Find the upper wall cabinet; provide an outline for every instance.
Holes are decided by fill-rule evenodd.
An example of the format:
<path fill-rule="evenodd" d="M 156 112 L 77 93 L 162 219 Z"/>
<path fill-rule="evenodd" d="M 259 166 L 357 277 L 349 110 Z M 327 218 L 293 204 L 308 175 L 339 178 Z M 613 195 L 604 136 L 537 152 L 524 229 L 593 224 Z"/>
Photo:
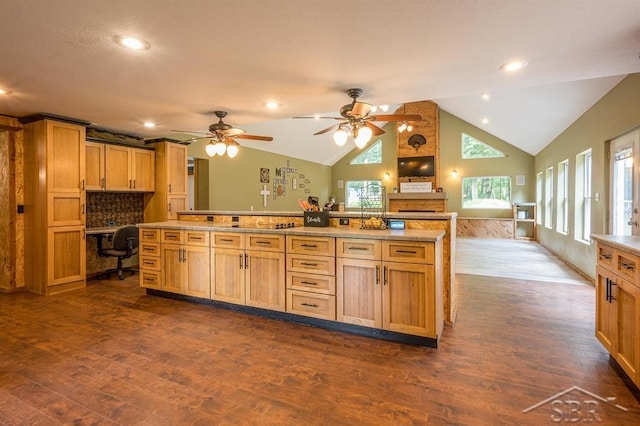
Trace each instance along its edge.
<path fill-rule="evenodd" d="M 86 142 L 87 170 L 87 190 L 97 191 L 102 190 L 126 192 L 153 192 L 155 188 L 155 153 L 151 150 L 91 142 Z"/>
<path fill-rule="evenodd" d="M 145 210 L 144 214 L 145 222 L 163 221 L 177 219 L 177 212 L 186 210 L 188 186 L 187 181 L 187 145 L 164 139 L 159 139 L 152 141 L 147 141 L 155 146 L 156 182 L 156 189 L 154 194 L 145 195 Z"/>

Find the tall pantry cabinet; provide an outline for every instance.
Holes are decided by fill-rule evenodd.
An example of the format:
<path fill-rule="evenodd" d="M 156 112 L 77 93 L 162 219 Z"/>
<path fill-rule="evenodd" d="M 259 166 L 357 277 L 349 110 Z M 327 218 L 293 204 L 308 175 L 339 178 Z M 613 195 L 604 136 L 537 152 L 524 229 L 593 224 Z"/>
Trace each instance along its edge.
<path fill-rule="evenodd" d="M 35 121 L 25 120 L 24 130 L 25 134 L 24 162 L 25 184 L 25 284 L 28 290 L 38 293 L 48 295 L 85 287 L 86 283 L 86 242 L 85 163 L 85 127 L 81 125 L 49 119 L 39 119 Z"/>
<path fill-rule="evenodd" d="M 188 210 L 187 199 L 188 188 L 187 167 L 187 145 L 168 139 L 163 138 L 145 141 L 155 147 L 155 193 L 145 194 L 144 222 L 157 222 L 177 219 L 177 212 Z"/>

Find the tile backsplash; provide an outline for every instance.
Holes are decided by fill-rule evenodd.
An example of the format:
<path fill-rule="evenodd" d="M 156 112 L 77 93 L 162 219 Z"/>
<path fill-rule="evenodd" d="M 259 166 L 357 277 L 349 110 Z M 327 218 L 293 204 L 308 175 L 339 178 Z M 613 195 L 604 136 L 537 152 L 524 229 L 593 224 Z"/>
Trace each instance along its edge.
<path fill-rule="evenodd" d="M 87 227 L 104 227 L 109 225 L 109 222 L 114 222 L 115 226 L 140 223 L 144 222 L 144 193 L 121 193 L 99 192 L 86 192 L 87 212 Z"/>

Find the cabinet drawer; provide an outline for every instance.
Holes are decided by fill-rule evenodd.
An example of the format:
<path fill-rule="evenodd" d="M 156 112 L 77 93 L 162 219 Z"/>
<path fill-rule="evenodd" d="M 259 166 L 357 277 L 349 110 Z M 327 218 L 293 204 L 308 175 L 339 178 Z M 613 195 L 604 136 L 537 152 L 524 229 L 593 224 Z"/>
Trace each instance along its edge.
<path fill-rule="evenodd" d="M 598 264 L 609 270 L 613 270 L 614 253 L 614 249 L 610 246 L 602 245 L 599 242 L 597 245 L 597 250 Z"/>
<path fill-rule="evenodd" d="M 142 256 L 139 256 L 139 263 L 140 269 L 160 271 L 161 270 L 160 265 L 160 257 L 156 257 L 144 256 L 140 255 Z"/>
<path fill-rule="evenodd" d="M 335 257 L 314 256 L 297 254 L 287 254 L 287 271 L 309 273 L 314 274 L 335 275 Z"/>
<path fill-rule="evenodd" d="M 157 271 L 150 271 L 141 269 L 139 274 L 140 280 L 140 286 L 144 288 L 160 289 L 162 286 L 161 276 L 161 272 Z"/>
<path fill-rule="evenodd" d="M 160 244 L 158 243 L 143 242 L 145 241 L 139 243 L 139 252 L 141 256 L 161 257 L 160 256 Z"/>
<path fill-rule="evenodd" d="M 239 233 L 223 233 L 211 232 L 211 247 L 229 248 L 244 249 L 244 235 Z"/>
<path fill-rule="evenodd" d="M 308 274 L 296 272 L 287 272 L 287 289 L 334 295 L 335 295 L 335 276 L 324 275 Z"/>
<path fill-rule="evenodd" d="M 312 254 L 316 254 L 326 256 L 335 256 L 335 238 L 331 237 L 313 237 L 293 236 L 289 235 L 287 238 L 287 253 Z"/>
<path fill-rule="evenodd" d="M 184 233 L 185 242 L 187 245 L 202 246 L 209 247 L 209 231 L 197 231 L 185 230 Z"/>
<path fill-rule="evenodd" d="M 177 230 L 161 229 L 161 243 L 171 243 L 182 244 L 183 242 L 184 234 L 182 230 Z"/>
<path fill-rule="evenodd" d="M 639 275 L 638 271 L 638 267 L 640 267 L 640 259 L 636 256 L 626 252 L 616 251 L 614 256 L 616 265 L 616 274 L 626 278 L 633 283 L 637 282 Z"/>
<path fill-rule="evenodd" d="M 246 234 L 246 248 L 250 250 L 272 251 L 279 252 L 284 252 L 285 240 L 283 235 L 257 234 Z"/>
<path fill-rule="evenodd" d="M 336 243 L 337 257 L 343 257 L 356 258 L 360 259 L 377 260 L 381 260 L 381 241 L 360 239 L 341 238 L 337 238 Z"/>
<path fill-rule="evenodd" d="M 139 232 L 139 237 L 140 241 L 151 242 L 160 242 L 160 231 L 159 229 L 155 229 L 141 228 Z"/>
<path fill-rule="evenodd" d="M 387 261 L 434 264 L 434 243 L 425 242 L 395 241 L 383 241 L 383 260 Z"/>
<path fill-rule="evenodd" d="M 287 296 L 286 311 L 290 313 L 317 318 L 332 320 L 336 320 L 336 305 L 335 296 L 311 293 L 287 289 Z"/>

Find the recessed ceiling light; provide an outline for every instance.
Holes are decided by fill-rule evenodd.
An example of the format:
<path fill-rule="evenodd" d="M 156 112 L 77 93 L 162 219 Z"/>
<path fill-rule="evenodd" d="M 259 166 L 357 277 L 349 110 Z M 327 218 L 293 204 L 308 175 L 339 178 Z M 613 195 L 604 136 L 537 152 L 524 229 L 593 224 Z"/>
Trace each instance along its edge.
<path fill-rule="evenodd" d="M 0 95 L 8 95 L 12 93 L 12 91 L 5 89 L 0 89 Z"/>
<path fill-rule="evenodd" d="M 314 117 L 316 120 L 319 119 L 320 119 L 320 114 L 315 114 Z"/>
<path fill-rule="evenodd" d="M 277 102 L 273 101 L 268 101 L 270 102 L 266 102 L 266 104 L 265 104 L 268 109 L 274 109 L 278 108 L 279 104 Z"/>
<path fill-rule="evenodd" d="M 504 63 L 500 66 L 500 70 L 504 71 L 505 72 L 512 72 L 517 71 L 527 66 L 528 62 L 523 60 L 519 60 L 517 61 L 513 61 Z"/>
<path fill-rule="evenodd" d="M 485 100 L 489 100 L 490 98 L 490 97 L 489 93 L 483 93 L 481 96 L 482 99 Z"/>
<path fill-rule="evenodd" d="M 389 105 L 385 105 L 387 104 L 383 105 L 380 105 L 379 107 L 383 112 L 387 112 L 389 108 Z"/>
<path fill-rule="evenodd" d="M 156 126 L 155 123 L 148 121 L 143 123 L 144 127 L 149 128 L 154 128 Z"/>
<path fill-rule="evenodd" d="M 483 124 L 487 124 L 489 123 L 489 119 L 487 118 L 483 118 L 482 121 Z"/>
<path fill-rule="evenodd" d="M 116 35 L 113 40 L 120 45 L 134 50 L 146 50 L 150 49 L 150 43 L 142 39 L 134 37 L 126 36 L 122 36 Z"/>

